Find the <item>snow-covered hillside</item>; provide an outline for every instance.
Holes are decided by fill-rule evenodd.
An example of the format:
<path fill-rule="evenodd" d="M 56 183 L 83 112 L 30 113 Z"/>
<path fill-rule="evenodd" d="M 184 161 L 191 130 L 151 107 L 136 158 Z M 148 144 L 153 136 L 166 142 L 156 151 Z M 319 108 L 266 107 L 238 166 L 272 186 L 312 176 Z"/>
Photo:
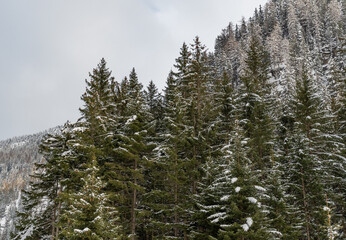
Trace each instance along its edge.
<path fill-rule="evenodd" d="M 13 221 L 16 211 L 20 209 L 21 203 L 22 190 L 26 188 L 30 180 L 30 175 L 33 171 L 35 163 L 43 161 L 42 157 L 39 153 L 39 144 L 43 136 L 48 133 L 53 133 L 58 131 L 59 127 L 53 128 L 46 131 L 31 135 L 16 137 L 2 141 L 0 141 L 0 239 L 9 239 L 9 234 L 13 229 L 14 225 Z"/>

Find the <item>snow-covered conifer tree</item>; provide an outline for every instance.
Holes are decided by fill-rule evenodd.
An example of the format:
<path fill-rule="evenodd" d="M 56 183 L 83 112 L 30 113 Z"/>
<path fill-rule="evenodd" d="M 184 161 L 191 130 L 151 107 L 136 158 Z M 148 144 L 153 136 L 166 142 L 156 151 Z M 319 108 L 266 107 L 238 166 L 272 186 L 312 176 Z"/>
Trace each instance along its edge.
<path fill-rule="evenodd" d="M 119 215 L 117 210 L 108 203 L 109 199 L 107 195 L 103 191 L 104 184 L 98 175 L 99 175 L 99 170 L 94 152 L 90 151 L 90 161 L 83 166 L 85 168 L 82 173 L 82 179 L 83 185 L 79 191 L 66 192 L 62 193 L 62 198 L 66 200 L 64 204 L 66 209 L 61 215 L 59 221 L 60 232 L 58 236 L 61 239 L 93 239 L 97 240 L 106 239 L 123 239 L 121 233 L 121 224 L 119 221 Z"/>

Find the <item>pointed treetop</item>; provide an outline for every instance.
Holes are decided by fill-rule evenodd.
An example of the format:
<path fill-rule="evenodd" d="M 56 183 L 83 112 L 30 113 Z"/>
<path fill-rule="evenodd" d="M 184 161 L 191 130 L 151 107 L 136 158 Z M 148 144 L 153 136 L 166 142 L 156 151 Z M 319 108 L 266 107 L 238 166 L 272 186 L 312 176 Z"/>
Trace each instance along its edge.
<path fill-rule="evenodd" d="M 133 68 L 130 73 L 129 76 L 129 87 L 130 91 L 134 92 L 138 92 L 137 93 L 141 91 L 143 87 L 141 83 L 139 82 L 137 72 L 136 74 L 135 68 Z"/>
<path fill-rule="evenodd" d="M 85 92 L 81 98 L 84 103 L 84 107 L 80 108 L 83 118 L 88 119 L 94 118 L 99 115 L 105 115 L 106 109 L 110 107 L 110 103 L 112 83 L 114 79 L 111 75 L 111 71 L 107 68 L 105 59 L 103 57 L 97 67 L 93 69 L 92 73 L 89 73 L 89 79 L 85 79 L 87 86 Z"/>
<path fill-rule="evenodd" d="M 133 67 L 129 75 L 129 79 L 130 83 L 134 84 L 138 84 L 138 77 L 134 67 Z"/>

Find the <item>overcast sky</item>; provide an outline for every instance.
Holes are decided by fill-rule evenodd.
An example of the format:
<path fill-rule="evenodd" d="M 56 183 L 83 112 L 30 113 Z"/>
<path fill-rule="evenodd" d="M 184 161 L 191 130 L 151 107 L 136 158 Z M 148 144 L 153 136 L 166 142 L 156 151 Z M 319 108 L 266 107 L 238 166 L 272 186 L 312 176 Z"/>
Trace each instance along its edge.
<path fill-rule="evenodd" d="M 76 121 L 80 115 L 78 109 L 82 104 L 80 97 L 85 89 L 85 79 L 103 56 L 106 60 L 115 78 L 119 81 L 135 67 L 141 81 L 145 86 L 151 79 L 162 90 L 168 74 L 183 42 L 190 43 L 197 34 L 209 50 L 213 51 L 215 38 L 229 22 L 238 23 L 242 17 L 251 17 L 256 6 L 263 5 L 267 0 L 6 0 L 0 2 L 0 140 L 15 136 L 34 133 L 65 123 L 67 120 Z"/>

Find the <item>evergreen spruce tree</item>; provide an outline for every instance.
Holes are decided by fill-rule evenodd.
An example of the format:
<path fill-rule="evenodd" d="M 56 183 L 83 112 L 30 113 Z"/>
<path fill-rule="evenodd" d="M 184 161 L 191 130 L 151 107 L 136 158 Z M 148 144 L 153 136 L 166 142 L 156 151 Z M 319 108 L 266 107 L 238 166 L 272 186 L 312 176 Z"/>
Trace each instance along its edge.
<path fill-rule="evenodd" d="M 208 149 L 205 139 L 205 133 L 203 133 L 203 128 L 207 126 L 208 118 L 208 114 L 210 113 L 209 98 L 207 91 L 208 78 L 207 57 L 205 47 L 200 41 L 198 37 L 196 37 L 192 45 L 191 56 L 191 60 L 188 66 L 189 70 L 189 87 L 190 97 L 183 100 L 187 102 L 187 122 L 192 128 L 193 134 L 191 137 L 192 147 L 191 160 L 194 167 L 194 172 L 192 182 L 192 192 L 194 195 L 197 191 L 197 182 L 199 178 L 198 168 L 205 160 L 206 153 L 205 149 Z"/>
<path fill-rule="evenodd" d="M 338 231 L 341 238 L 346 235 L 346 222 L 345 220 L 346 216 L 345 205 L 346 201 L 344 192 L 346 191 L 345 187 L 346 183 L 345 182 L 346 178 L 345 174 L 346 164 L 345 158 L 346 152 L 345 148 L 346 136 L 346 85 L 344 74 L 346 68 L 340 62 L 343 57 L 340 57 L 345 50 L 338 50 L 335 61 L 330 61 L 332 81 L 331 88 L 331 121 L 333 125 L 331 128 L 334 136 L 333 140 L 333 160 L 329 161 L 328 168 L 329 177 L 331 177 L 331 183 L 334 197 L 330 196 L 335 202 L 334 216 L 333 221 L 342 227 Z M 336 142 L 335 137 L 339 139 Z M 335 63 L 339 62 L 339 64 Z"/>
<path fill-rule="evenodd" d="M 184 42 L 180 50 L 180 55 L 176 60 L 175 59 L 176 63 L 174 66 L 177 70 L 176 74 L 175 72 L 175 78 L 176 76 L 178 82 L 177 83 L 182 94 L 182 98 L 187 98 L 189 95 L 188 86 L 189 82 L 188 73 L 188 65 L 190 61 L 191 57 L 191 53 L 187 44 L 185 43 Z"/>
<path fill-rule="evenodd" d="M 89 137 L 90 144 L 96 145 L 94 147 L 100 148 L 104 146 L 104 140 L 107 133 L 107 122 L 110 122 L 111 114 L 114 110 L 113 109 L 114 107 L 111 102 L 112 90 L 112 82 L 115 80 L 111 76 L 111 71 L 107 68 L 105 59 L 103 57 L 100 62 L 97 66 L 92 73 L 89 73 L 90 80 L 86 80 L 87 87 L 85 92 L 81 98 L 85 105 L 80 109 L 82 116 L 81 120 L 85 125 L 85 136 Z M 96 157 L 100 163 L 98 155 Z"/>
<path fill-rule="evenodd" d="M 202 176 L 198 184 L 198 192 L 194 197 L 195 208 L 194 213 L 194 223 L 191 234 L 194 239 L 205 239 L 209 236 L 216 236 L 219 228 L 218 225 L 212 224 L 207 218 L 211 215 L 211 212 L 215 213 L 215 209 L 209 206 L 215 206 L 219 204 L 220 196 L 216 194 L 210 186 L 212 185 L 216 178 L 225 168 L 224 152 L 222 149 L 229 144 L 231 132 L 234 126 L 234 115 L 236 110 L 235 101 L 235 92 L 230 78 L 224 70 L 222 81 L 217 81 L 214 87 L 214 93 L 213 98 L 214 106 L 213 110 L 216 114 L 215 118 L 208 127 L 208 139 L 210 152 L 206 162 L 202 166 Z M 208 205 L 209 210 L 203 208 Z"/>
<path fill-rule="evenodd" d="M 146 102 L 148 107 L 148 111 L 151 115 L 151 118 L 154 119 L 161 119 L 162 109 L 161 96 L 159 93 L 157 88 L 153 82 L 154 81 L 150 81 L 150 82 L 145 93 Z"/>
<path fill-rule="evenodd" d="M 68 157 L 70 150 L 67 142 L 71 139 L 71 125 L 67 122 L 58 134 L 45 136 L 40 146 L 40 151 L 44 158 L 42 163 L 35 164 L 36 169 L 33 176 L 33 180 L 30 184 L 29 189 L 25 190 L 23 196 L 23 211 L 18 213 L 16 228 L 16 233 L 12 235 L 12 239 L 46 239 L 57 238 L 59 231 L 57 224 L 60 212 L 63 210 L 59 196 L 64 190 L 65 181 L 69 181 L 69 170 L 71 166 L 71 163 Z"/>
<path fill-rule="evenodd" d="M 92 150 L 90 153 L 90 161 L 84 165 L 85 169 L 82 174 L 82 178 L 83 186 L 78 192 L 65 192 L 62 194 L 62 198 L 66 199 L 66 210 L 60 215 L 60 223 L 61 231 L 59 235 L 59 239 L 118 239 L 122 239 L 121 232 L 121 226 L 117 219 L 119 219 L 117 210 L 107 204 L 108 196 L 102 192 L 104 184 L 98 175 L 99 171 L 95 155 Z"/>
<path fill-rule="evenodd" d="M 267 215 L 268 219 L 269 229 L 273 234 L 273 238 L 282 236 L 287 231 L 287 225 L 285 222 L 285 207 L 284 190 L 281 185 L 281 181 L 282 173 L 280 163 L 278 160 L 277 148 L 274 147 L 276 121 L 278 114 L 275 108 L 275 100 L 272 95 L 272 86 L 269 81 L 269 56 L 262 46 L 256 25 L 252 30 L 246 61 L 246 66 L 245 71 L 241 78 L 243 84 L 240 89 L 241 113 L 241 122 L 244 128 L 246 136 L 248 139 L 249 155 L 248 156 L 252 163 L 252 169 L 261 182 L 263 181 L 267 190 L 267 198 L 263 203 L 269 213 Z"/>
<path fill-rule="evenodd" d="M 266 191 L 263 187 L 259 186 L 257 177 L 251 173 L 251 162 L 247 157 L 248 146 L 246 147 L 246 140 L 238 122 L 237 118 L 234 122 L 233 129 L 229 135 L 229 143 L 222 148 L 223 154 L 219 159 L 215 159 L 205 165 L 206 177 L 207 181 L 197 199 L 200 210 L 199 217 L 199 226 L 194 233 L 196 239 L 268 239 L 268 230 L 265 223 L 265 215 L 262 208 L 260 200 Z"/>
<path fill-rule="evenodd" d="M 157 156 L 154 150 L 163 140 L 162 134 L 163 128 L 163 118 L 164 114 L 163 112 L 164 106 L 162 97 L 154 83 L 151 80 L 145 92 L 145 98 L 146 102 L 145 106 L 146 110 L 146 127 L 147 132 L 145 139 L 148 149 L 146 156 L 149 159 L 143 163 L 143 186 L 145 190 L 141 196 L 141 221 L 139 233 L 139 239 L 149 239 L 153 237 L 158 228 L 153 226 L 152 222 L 156 221 L 152 214 L 154 211 L 151 206 L 157 201 L 155 198 L 157 190 L 158 191 L 161 184 L 160 179 L 162 172 L 153 160 Z"/>
<path fill-rule="evenodd" d="M 216 239 L 268 239 L 269 237 L 268 229 L 266 227 L 264 210 L 262 209 L 261 200 L 264 199 L 265 188 L 261 187 L 256 176 L 251 173 L 251 161 L 247 158 L 246 153 L 248 149 L 246 145 L 247 140 L 239 125 L 239 122 L 236 118 L 229 145 L 224 147 L 224 151 L 226 151 L 225 158 L 230 157 L 228 165 L 224 170 L 222 175 L 216 181 L 215 187 L 219 189 L 223 195 L 219 198 L 222 204 L 221 210 L 225 211 L 225 215 L 221 217 L 219 223 L 221 228 Z M 218 218 L 208 218 L 215 222 Z M 220 185 L 216 184 L 220 181 Z M 225 181 L 223 184 L 221 180 Z"/>
<path fill-rule="evenodd" d="M 212 123 L 213 127 L 215 130 L 215 136 L 209 144 L 211 146 L 213 155 L 217 155 L 221 148 L 229 142 L 229 136 L 233 128 L 235 116 L 235 114 L 238 110 L 236 104 L 237 92 L 230 76 L 225 72 L 223 74 L 222 80 L 220 83 L 216 84 L 214 96 L 214 110 L 217 114 L 214 121 Z"/>
<path fill-rule="evenodd" d="M 79 227 L 86 226 L 82 229 L 90 229 L 88 238 L 97 239 L 106 239 L 111 237 L 112 231 L 101 233 L 103 228 L 110 229 L 104 224 L 104 220 L 100 219 L 93 220 L 96 214 L 103 214 L 101 209 L 109 209 L 114 208 L 113 214 L 107 215 L 107 221 L 112 222 L 116 222 L 119 216 L 114 214 L 118 205 L 105 199 L 101 201 L 100 199 L 93 202 L 91 195 L 97 195 L 101 198 L 104 194 L 100 188 L 102 184 L 99 182 L 98 178 L 105 174 L 104 164 L 110 156 L 108 153 L 112 151 L 111 140 L 112 133 L 110 128 L 115 112 L 112 96 L 112 91 L 115 84 L 110 72 L 106 66 L 106 61 L 103 58 L 95 69 L 89 75 L 91 80 L 86 80 L 87 86 L 86 91 L 83 95 L 84 106 L 80 109 L 82 117 L 73 129 L 74 135 L 73 139 L 68 143 L 73 152 L 69 157 L 72 163 L 70 171 L 70 181 L 66 182 L 65 191 L 60 197 L 62 204 L 68 211 L 61 213 L 59 224 L 62 238 L 78 238 L 77 234 Z M 86 208 L 83 204 L 83 200 L 77 197 L 84 194 L 89 194 L 90 204 L 91 208 Z M 101 167 L 100 170 L 93 170 L 92 176 L 88 176 L 90 168 L 93 164 Z M 86 185 L 88 186 L 90 192 L 83 192 Z M 69 207 L 72 202 L 76 203 L 72 210 Z M 77 225 L 73 225 L 69 219 L 74 219 Z M 77 231 L 73 231 L 76 227 Z M 93 222 L 88 223 L 89 220 Z M 117 232 L 116 235 L 121 234 Z"/>
<path fill-rule="evenodd" d="M 273 128 L 271 121 L 271 117 L 269 112 L 268 99 L 270 92 L 270 88 L 268 84 L 269 76 L 268 72 L 269 62 L 268 56 L 260 42 L 260 40 L 256 37 L 252 37 L 250 43 L 247 60 L 246 61 L 247 67 L 244 74 L 241 78 L 243 82 L 242 95 L 242 100 L 244 107 L 242 115 L 246 136 L 249 137 L 250 155 L 256 170 L 262 170 L 269 162 L 270 153 L 272 146 L 268 143 L 271 141 Z"/>
<path fill-rule="evenodd" d="M 111 155 L 107 160 L 105 174 L 107 183 L 106 190 L 110 192 L 111 198 L 115 205 L 119 207 L 120 220 L 124 226 L 123 229 L 130 239 L 138 239 L 138 227 L 141 223 L 141 216 L 143 211 L 138 204 L 140 200 L 139 195 L 144 192 L 144 183 L 143 168 L 147 159 L 147 153 L 150 149 L 146 143 L 146 137 L 147 133 L 146 126 L 147 115 L 145 111 L 145 103 L 144 94 L 142 90 L 142 86 L 139 82 L 134 68 L 130 74 L 128 80 L 126 78 L 121 84 L 121 101 L 117 104 L 117 108 L 120 114 L 116 116 L 116 119 L 111 126 L 112 132 L 111 144 L 112 148 Z"/>
<path fill-rule="evenodd" d="M 178 81 L 174 76 L 172 71 L 167 78 L 167 85 L 165 89 L 164 108 L 162 130 L 158 135 L 161 140 L 155 150 L 155 154 L 152 161 L 152 169 L 154 189 L 146 195 L 150 202 L 149 206 L 152 214 L 151 226 L 153 234 L 153 239 L 160 239 L 183 238 L 186 234 L 188 228 L 188 224 L 190 220 L 188 211 L 191 207 L 191 189 L 189 176 L 192 167 L 190 159 L 186 158 L 184 152 L 187 139 L 186 132 L 186 127 L 184 124 L 184 112 L 181 108 L 182 102 L 182 97 L 178 87 Z"/>
<path fill-rule="evenodd" d="M 313 239 L 322 239 L 327 237 L 325 225 L 326 216 L 323 212 L 324 201 L 322 181 L 324 160 L 321 156 L 319 147 L 323 120 L 319 106 L 319 100 L 304 63 L 300 77 L 297 81 L 296 92 L 294 103 L 294 122 L 293 135 L 290 140 L 292 148 L 289 152 L 289 160 L 286 165 L 289 178 L 289 193 L 292 197 L 291 200 L 292 208 L 296 209 L 295 216 L 297 225 L 293 227 L 301 227 L 300 238 Z"/>

